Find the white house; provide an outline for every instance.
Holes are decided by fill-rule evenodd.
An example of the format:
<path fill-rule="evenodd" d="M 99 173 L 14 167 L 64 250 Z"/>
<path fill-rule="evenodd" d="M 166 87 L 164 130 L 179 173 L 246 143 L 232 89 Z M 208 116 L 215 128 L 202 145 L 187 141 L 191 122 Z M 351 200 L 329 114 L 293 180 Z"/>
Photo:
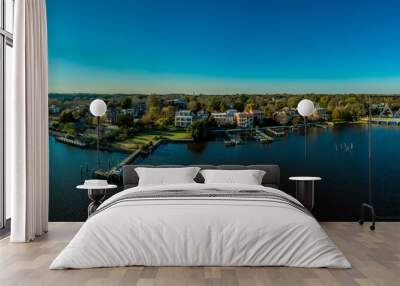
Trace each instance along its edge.
<path fill-rule="evenodd" d="M 196 115 L 196 120 L 207 120 L 209 115 L 210 114 L 206 111 L 202 109 L 203 110 L 198 111 Z"/>
<path fill-rule="evenodd" d="M 189 110 L 180 110 L 175 113 L 175 126 L 177 127 L 181 127 L 185 128 L 189 126 L 193 121 L 193 115 L 191 111 Z"/>
<path fill-rule="evenodd" d="M 227 124 L 227 116 L 226 112 L 212 112 L 211 115 L 212 117 L 215 121 L 218 126 L 222 126 Z"/>

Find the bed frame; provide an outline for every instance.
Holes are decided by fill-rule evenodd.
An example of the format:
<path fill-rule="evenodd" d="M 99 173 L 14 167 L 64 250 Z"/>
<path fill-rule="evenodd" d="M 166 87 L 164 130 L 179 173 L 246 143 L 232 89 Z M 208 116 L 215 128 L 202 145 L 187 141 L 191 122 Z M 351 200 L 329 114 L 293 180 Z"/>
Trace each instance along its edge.
<path fill-rule="evenodd" d="M 267 171 L 262 180 L 262 185 L 268 187 L 279 188 L 280 182 L 280 167 L 277 165 L 156 165 L 124 165 L 122 171 L 124 190 L 138 185 L 139 178 L 135 170 L 136 167 L 159 167 L 166 168 L 192 166 L 200 167 L 202 169 L 218 169 L 233 170 L 254 169 Z M 204 179 L 200 173 L 196 176 L 195 181 L 198 183 L 204 183 Z"/>

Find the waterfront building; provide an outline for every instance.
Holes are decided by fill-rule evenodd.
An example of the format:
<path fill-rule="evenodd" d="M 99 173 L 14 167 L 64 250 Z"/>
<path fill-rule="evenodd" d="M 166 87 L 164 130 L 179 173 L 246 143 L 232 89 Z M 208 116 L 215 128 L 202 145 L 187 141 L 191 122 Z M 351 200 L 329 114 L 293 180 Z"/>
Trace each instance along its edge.
<path fill-rule="evenodd" d="M 133 118 L 137 118 L 139 116 L 139 112 L 138 108 L 134 107 L 126 109 L 124 109 L 122 110 L 122 114 L 127 115 L 133 116 L 131 117 Z"/>
<path fill-rule="evenodd" d="M 319 115 L 320 119 L 323 120 L 328 121 L 330 118 L 329 113 L 328 113 L 326 108 L 324 108 L 318 107 L 316 110 Z"/>
<path fill-rule="evenodd" d="M 235 109 L 231 109 L 233 108 L 226 110 L 226 116 L 227 124 L 231 125 L 235 124 L 235 115 L 238 111 Z"/>
<path fill-rule="evenodd" d="M 227 116 L 226 112 L 212 112 L 211 115 L 218 127 L 219 126 L 223 126 L 227 124 Z"/>
<path fill-rule="evenodd" d="M 117 123 L 118 115 L 118 113 L 116 109 L 114 108 L 109 108 L 106 112 L 106 119 L 108 123 L 113 124 L 113 125 Z"/>
<path fill-rule="evenodd" d="M 264 119 L 264 115 L 262 111 L 254 109 L 253 108 L 250 112 L 253 116 L 254 120 L 255 120 L 259 123 L 261 123 Z"/>
<path fill-rule="evenodd" d="M 252 128 L 254 123 L 254 118 L 252 113 L 246 112 L 239 112 L 235 113 L 235 121 L 238 127 L 247 128 Z"/>
<path fill-rule="evenodd" d="M 196 120 L 207 120 L 209 116 L 209 113 L 206 111 L 202 109 L 203 110 L 198 111 L 196 115 Z"/>
<path fill-rule="evenodd" d="M 175 113 L 175 126 L 178 127 L 186 128 L 187 127 L 193 122 L 193 115 L 191 111 L 189 110 L 180 110 Z"/>
<path fill-rule="evenodd" d="M 144 114 L 146 110 L 146 102 L 144 101 L 139 101 L 138 103 L 134 105 L 135 107 L 138 111 L 139 116 Z"/>

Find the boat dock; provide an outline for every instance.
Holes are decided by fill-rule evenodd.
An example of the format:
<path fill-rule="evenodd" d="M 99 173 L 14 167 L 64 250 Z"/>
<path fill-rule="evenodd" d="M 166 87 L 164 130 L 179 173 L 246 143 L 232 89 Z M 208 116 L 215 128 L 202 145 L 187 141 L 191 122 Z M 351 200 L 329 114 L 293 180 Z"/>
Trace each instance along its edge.
<path fill-rule="evenodd" d="M 330 126 L 326 124 L 316 123 L 315 122 L 314 126 L 325 129 L 329 127 Z"/>
<path fill-rule="evenodd" d="M 262 143 L 269 143 L 275 140 L 274 139 L 274 138 L 270 136 L 269 136 L 260 130 L 259 129 L 255 129 L 256 135 L 255 134 L 254 138 Z"/>
<path fill-rule="evenodd" d="M 286 135 L 287 134 L 283 131 L 281 131 L 268 127 L 266 127 L 266 131 L 267 131 L 272 134 L 276 137 L 281 137 Z"/>
<path fill-rule="evenodd" d="M 227 140 L 224 141 L 224 144 L 227 146 L 234 146 L 241 143 L 241 141 L 236 139 L 233 135 L 228 132 L 228 130 L 224 132 L 226 137 L 227 137 Z"/>
<path fill-rule="evenodd" d="M 371 121 L 371 124 L 385 125 L 389 126 L 392 125 L 396 126 L 400 126 L 400 118 L 396 117 L 372 117 L 370 123 Z M 361 121 L 368 123 L 369 119 L 368 117 L 363 117 L 365 118 L 361 118 Z"/>
<path fill-rule="evenodd" d="M 139 155 L 143 153 L 142 149 L 138 149 L 134 151 L 128 156 L 123 160 L 109 170 L 107 171 L 99 170 L 95 171 L 96 177 L 103 178 L 107 178 L 110 176 L 114 175 L 118 175 L 123 166 L 132 163 Z M 152 149 L 148 152 L 150 153 L 154 151 L 154 150 L 164 142 L 164 139 L 160 139 L 155 142 L 151 148 Z"/>
<path fill-rule="evenodd" d="M 83 148 L 89 147 L 87 146 L 89 145 L 81 141 L 75 139 L 69 139 L 65 137 L 61 137 L 59 136 L 55 138 L 55 140 L 66 144 L 75 146 Z"/>

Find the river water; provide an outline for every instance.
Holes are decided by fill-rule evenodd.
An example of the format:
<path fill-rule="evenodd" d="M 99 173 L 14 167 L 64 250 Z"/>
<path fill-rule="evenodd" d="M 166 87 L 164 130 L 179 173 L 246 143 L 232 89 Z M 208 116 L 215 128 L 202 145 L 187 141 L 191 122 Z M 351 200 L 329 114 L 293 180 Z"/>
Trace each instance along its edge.
<path fill-rule="evenodd" d="M 322 181 L 316 184 L 316 201 L 313 213 L 320 220 L 355 220 L 359 218 L 360 204 L 368 200 L 368 128 L 364 125 L 351 125 L 326 129 L 310 128 L 308 133 L 307 156 L 305 156 L 305 136 L 300 131 L 288 133 L 286 137 L 276 138 L 272 144 L 262 144 L 253 140 L 244 141 L 243 144 L 230 147 L 224 146 L 222 137 L 205 143 L 175 144 L 165 144 L 160 146 L 149 156 L 137 159 L 135 163 L 148 164 L 279 164 L 281 168 L 281 189 L 293 195 L 296 187 L 287 177 L 301 175 L 322 177 Z M 81 183 L 81 165 L 92 168 L 96 167 L 96 151 L 78 148 L 62 144 L 50 137 L 50 221 L 75 221 L 86 220 L 87 192 L 75 190 L 75 186 Z M 376 205 L 378 214 L 382 216 L 400 216 L 400 191 L 398 179 L 400 172 L 400 128 L 392 127 L 373 127 L 373 200 Z M 103 165 L 114 164 L 127 156 L 126 154 L 106 152 L 101 152 Z"/>

